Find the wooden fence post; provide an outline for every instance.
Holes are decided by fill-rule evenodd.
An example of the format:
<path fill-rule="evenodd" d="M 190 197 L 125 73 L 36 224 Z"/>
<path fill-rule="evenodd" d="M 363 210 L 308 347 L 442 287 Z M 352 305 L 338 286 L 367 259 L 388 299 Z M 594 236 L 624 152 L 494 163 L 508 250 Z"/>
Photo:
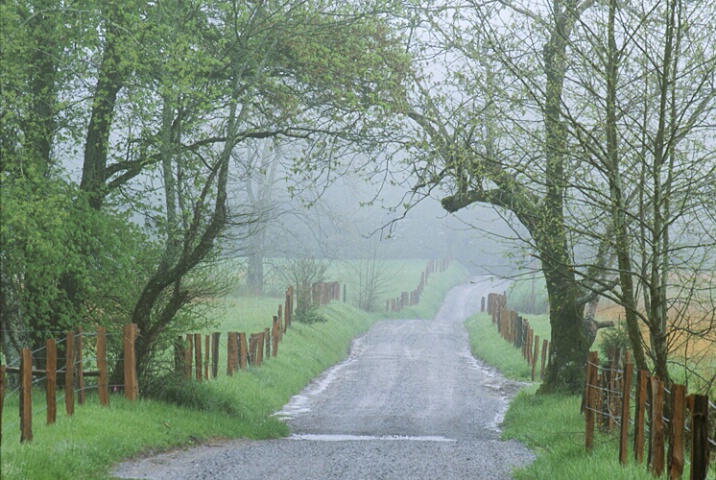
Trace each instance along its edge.
<path fill-rule="evenodd" d="M 247 366 L 247 362 L 248 352 L 246 334 L 242 332 L 238 334 L 239 348 L 239 352 L 240 370 L 246 370 Z"/>
<path fill-rule="evenodd" d="M 99 326 L 97 329 L 97 337 L 96 346 L 97 364 L 99 373 L 98 380 L 98 390 L 101 406 L 109 406 L 110 402 L 109 397 L 108 372 L 107 366 L 106 349 L 106 327 Z"/>
<path fill-rule="evenodd" d="M 194 336 L 195 365 L 195 377 L 196 381 L 202 381 L 202 358 L 201 337 L 201 333 L 195 333 Z"/>
<path fill-rule="evenodd" d="M 74 344 L 74 332 L 69 330 L 66 334 L 65 349 L 65 400 L 66 414 L 71 417 L 74 413 L 74 355 L 75 351 Z"/>
<path fill-rule="evenodd" d="M 221 332 L 214 332 L 212 335 L 212 378 L 216 379 L 218 375 L 219 358 L 220 350 L 220 338 Z"/>
<path fill-rule="evenodd" d="M 260 367 L 263 361 L 263 352 L 264 336 L 264 332 L 257 333 L 256 342 L 256 353 L 255 362 L 256 366 Z"/>
<path fill-rule="evenodd" d="M 2 442 L 2 416 L 4 403 L 6 379 L 6 365 L 0 365 L 0 446 Z"/>
<path fill-rule="evenodd" d="M 629 423 L 630 401 L 631 384 L 633 373 L 633 365 L 630 361 L 629 351 L 627 351 L 625 356 L 624 377 L 622 392 L 621 425 L 620 423 L 620 451 L 619 460 L 621 464 L 626 464 L 628 455 L 628 437 Z"/>
<path fill-rule="evenodd" d="M 669 478 L 673 480 L 679 480 L 682 478 L 685 461 L 684 453 L 685 449 L 684 435 L 685 431 L 686 397 L 686 387 L 683 385 L 674 384 L 672 388 L 672 417 L 670 425 L 669 460 L 668 464 L 669 470 Z"/>
<path fill-rule="evenodd" d="M 264 330 L 265 350 L 265 356 L 267 360 L 271 357 L 271 341 L 270 328 L 266 327 Z"/>
<path fill-rule="evenodd" d="M 693 400 L 691 436 L 691 480 L 706 480 L 709 468 L 709 442 L 708 438 L 709 432 L 708 419 L 709 397 L 704 395 L 694 395 Z"/>
<path fill-rule="evenodd" d="M 278 347 L 279 339 L 280 323 L 279 316 L 274 316 L 273 319 L 272 335 L 271 336 L 273 344 L 272 347 L 272 356 L 275 357 L 277 356 Z M 281 311 L 279 307 L 279 315 Z"/>
<path fill-rule="evenodd" d="M 76 355 L 75 353 L 76 363 L 76 377 L 78 396 L 78 403 L 81 405 L 85 405 L 84 373 L 83 368 L 83 347 L 84 339 L 82 326 L 77 329 L 77 340 L 75 343 Z"/>
<path fill-rule="evenodd" d="M 125 394 L 127 399 L 134 402 L 138 397 L 138 393 L 139 389 L 138 385 L 136 364 L 135 347 L 135 341 L 138 333 L 138 329 L 137 325 L 132 323 L 124 326 L 124 365 L 125 387 Z"/>
<path fill-rule="evenodd" d="M 46 389 L 47 411 L 47 419 L 46 421 L 48 425 L 56 423 L 56 397 L 57 375 L 57 352 L 56 341 L 53 339 L 46 339 L 46 350 L 47 354 L 46 363 Z"/>
<path fill-rule="evenodd" d="M 651 378 L 651 422 L 650 426 L 651 466 L 652 473 L 657 477 L 661 476 L 664 472 L 665 468 L 665 428 L 663 416 L 664 392 L 664 384 L 659 378 L 655 376 Z"/>
<path fill-rule="evenodd" d="M 279 343 L 282 339 L 282 332 L 283 330 L 282 325 L 284 321 L 283 306 L 279 304 L 278 307 L 277 317 L 278 321 L 278 328 L 276 334 L 278 337 L 278 341 Z"/>
<path fill-rule="evenodd" d="M 595 417 L 595 402 L 599 360 L 598 352 L 589 352 L 587 368 L 587 379 L 585 408 L 586 430 L 586 448 L 587 452 L 591 453 L 593 449 Z"/>
<path fill-rule="evenodd" d="M 238 336 L 237 332 L 228 332 L 227 335 L 227 376 L 232 376 L 234 371 L 234 360 L 238 355 L 237 348 L 238 350 L 237 336 Z"/>
<path fill-rule="evenodd" d="M 248 340 L 248 365 L 254 365 L 256 361 L 257 354 L 256 353 L 256 345 L 257 341 L 256 334 L 250 334 Z"/>
<path fill-rule="evenodd" d="M 636 463 L 643 463 L 645 436 L 645 414 L 647 395 L 647 380 L 648 372 L 640 369 L 638 379 L 637 388 L 636 390 L 637 394 L 635 410 L 635 424 L 634 447 L 634 452 Z"/>
<path fill-rule="evenodd" d="M 32 424 L 32 351 L 28 348 L 23 348 L 21 358 L 21 367 L 20 414 L 21 442 L 28 442 L 33 439 Z"/>

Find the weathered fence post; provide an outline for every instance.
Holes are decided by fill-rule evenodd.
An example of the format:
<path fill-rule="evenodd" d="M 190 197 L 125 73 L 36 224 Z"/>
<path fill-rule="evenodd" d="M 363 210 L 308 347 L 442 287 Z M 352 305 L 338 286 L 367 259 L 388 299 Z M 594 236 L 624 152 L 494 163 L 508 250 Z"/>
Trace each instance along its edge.
<path fill-rule="evenodd" d="M 238 337 L 239 343 L 239 350 L 240 370 L 246 370 L 247 366 L 247 362 L 248 352 L 246 334 L 244 333 L 239 333 Z"/>
<path fill-rule="evenodd" d="M 109 406 L 110 402 L 109 397 L 108 372 L 107 366 L 106 349 L 106 338 L 107 332 L 106 327 L 98 326 L 97 331 L 96 351 L 97 359 L 97 365 L 99 373 L 98 378 L 98 392 L 101 406 Z"/>
<path fill-rule="evenodd" d="M 279 304 L 278 307 L 277 318 L 278 316 L 278 328 L 276 333 L 278 337 L 278 342 L 282 341 L 282 337 L 283 327 L 282 326 L 285 320 L 284 319 L 284 311 L 281 304 Z"/>
<path fill-rule="evenodd" d="M 270 328 L 266 327 L 264 331 L 265 347 L 265 354 L 267 361 L 271 356 L 271 341 Z"/>
<path fill-rule="evenodd" d="M 23 348 L 21 356 L 21 364 L 20 368 L 21 374 L 20 405 L 20 416 L 21 442 L 27 442 L 33 440 L 32 423 L 32 351 L 28 348 Z"/>
<path fill-rule="evenodd" d="M 668 464 L 669 472 L 669 478 L 673 480 L 679 480 L 682 478 L 685 461 L 685 448 L 684 436 L 685 430 L 686 398 L 686 386 L 675 384 L 672 387 L 672 417 L 670 425 L 669 460 Z"/>
<path fill-rule="evenodd" d="M 255 362 L 256 366 L 260 367 L 263 361 L 263 354 L 264 336 L 264 332 L 258 332 L 256 339 L 256 353 Z"/>
<path fill-rule="evenodd" d="M 218 371 L 220 350 L 220 338 L 221 332 L 214 332 L 212 335 L 212 378 L 216 379 L 218 375 Z"/>
<path fill-rule="evenodd" d="M 138 393 L 139 389 L 138 385 L 136 364 L 135 347 L 135 343 L 138 332 L 138 328 L 136 324 L 129 324 L 124 327 L 124 336 L 123 340 L 124 346 L 124 364 L 125 392 L 126 398 L 131 401 L 135 401 L 138 397 Z"/>
<path fill-rule="evenodd" d="M 709 397 L 705 395 L 694 395 L 693 399 L 691 437 L 691 480 L 706 480 L 709 468 L 709 441 L 708 437 L 709 433 L 708 419 Z"/>
<path fill-rule="evenodd" d="M 591 453 L 593 449 L 595 417 L 595 404 L 596 390 L 598 378 L 598 373 L 599 359 L 598 352 L 589 352 L 587 367 L 587 382 L 585 400 L 586 437 L 586 448 L 587 452 Z"/>
<path fill-rule="evenodd" d="M 210 380 L 209 374 L 210 358 L 210 335 L 206 334 L 204 338 L 205 338 L 204 347 L 205 347 L 204 352 L 204 380 Z"/>
<path fill-rule="evenodd" d="M 657 376 L 651 377 L 651 414 L 650 433 L 651 469 L 653 474 L 658 477 L 663 474 L 665 467 L 664 463 L 665 457 L 665 428 L 663 416 L 664 390 L 664 384 Z"/>
<path fill-rule="evenodd" d="M 46 360 L 46 388 L 47 410 L 47 423 L 48 425 L 56 423 L 56 397 L 57 375 L 57 352 L 56 341 L 53 339 L 47 339 L 46 344 L 47 357 Z"/>
<path fill-rule="evenodd" d="M 65 400 L 66 414 L 71 417 L 74 413 L 74 355 L 75 351 L 74 344 L 74 332 L 69 330 L 66 334 L 65 349 Z"/>
<path fill-rule="evenodd" d="M 280 323 L 279 316 L 273 316 L 273 321 L 272 334 L 271 336 L 273 344 L 272 347 L 272 353 L 273 357 L 277 357 L 278 345 L 279 341 Z M 281 311 L 279 307 L 279 315 Z"/>
<path fill-rule="evenodd" d="M 238 332 L 228 332 L 227 337 L 227 375 L 232 376 L 234 371 L 238 370 Z"/>

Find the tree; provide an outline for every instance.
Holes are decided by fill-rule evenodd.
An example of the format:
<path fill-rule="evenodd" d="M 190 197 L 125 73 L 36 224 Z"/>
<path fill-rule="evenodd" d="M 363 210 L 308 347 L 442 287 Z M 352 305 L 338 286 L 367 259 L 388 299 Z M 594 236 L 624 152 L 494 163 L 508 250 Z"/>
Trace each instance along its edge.
<path fill-rule="evenodd" d="M 668 386 L 671 382 L 670 364 L 679 363 L 696 374 L 684 351 L 696 341 L 714 344 L 715 304 L 710 292 L 714 286 L 714 203 L 704 195 L 711 191 L 716 168 L 716 154 L 713 147 L 713 119 L 716 108 L 716 91 L 712 85 L 716 70 L 716 28 L 707 24 L 716 12 L 710 3 L 669 1 L 658 4 L 620 7 L 616 2 L 610 2 L 601 40 L 604 54 L 599 72 L 599 86 L 589 90 L 595 103 L 604 106 L 594 123 L 604 125 L 603 132 L 576 128 L 587 159 L 601 178 L 606 195 L 594 195 L 593 199 L 610 210 L 616 236 L 613 247 L 617 257 L 620 288 L 610 296 L 624 308 L 631 346 L 640 369 L 652 366 L 654 371 Z"/>
<path fill-rule="evenodd" d="M 664 233 L 663 223 L 651 232 L 661 232 L 649 239 L 633 219 L 646 210 L 633 211 L 634 190 L 617 202 L 617 208 L 599 194 L 611 190 L 600 182 L 591 157 L 606 157 L 610 150 L 608 126 L 615 122 L 606 115 L 606 87 L 598 84 L 610 64 L 604 42 L 607 39 L 609 10 L 590 0 L 553 0 L 539 7 L 508 0 L 485 4 L 448 2 L 440 6 L 415 11 L 405 24 L 413 34 L 410 46 L 416 57 L 430 66 L 414 79 L 416 93 L 403 108 L 409 125 L 417 128 L 407 136 L 396 140 L 407 154 L 416 179 L 413 190 L 441 196 L 443 207 L 451 213 L 484 202 L 513 215 L 514 221 L 523 226 L 529 236 L 522 237 L 540 261 L 550 301 L 552 347 L 547 374 L 541 391 L 565 390 L 579 393 L 583 385 L 586 354 L 594 338 L 593 323 L 585 319 L 585 306 L 602 294 L 630 291 L 623 264 L 615 268 L 612 263 L 624 250 L 616 250 L 612 238 L 623 239 L 619 213 L 626 214 L 632 232 L 649 245 Z M 671 82 L 673 106 L 677 98 L 689 100 L 683 115 L 684 125 L 698 118 L 697 129 L 707 128 L 708 109 L 703 109 L 712 100 L 713 58 L 708 39 L 695 39 L 689 48 L 699 52 L 702 63 L 688 67 L 700 71 L 701 93 L 691 99 Z M 625 29 L 618 33 L 631 45 L 618 51 L 621 63 L 624 56 L 638 60 L 635 31 L 643 36 L 659 14 L 646 23 L 638 23 L 650 16 L 647 6 L 641 16 L 634 15 L 636 30 Z M 650 109 L 656 105 L 650 89 L 620 104 L 622 121 L 639 125 L 632 108 L 641 104 Z M 635 138 L 643 138 L 652 121 L 642 122 L 642 137 L 631 135 L 619 148 L 620 159 L 625 153 L 638 156 Z M 653 55 L 643 63 L 658 71 L 674 61 Z M 636 93 L 642 85 L 636 72 L 624 84 Z M 670 208 L 664 198 L 645 203 Z M 685 182 L 684 189 L 695 188 L 699 183 Z M 709 10 L 701 4 L 694 11 Z"/>
<path fill-rule="evenodd" d="M 247 140 L 276 137 L 299 138 L 315 154 L 331 145 L 346 145 L 362 136 L 365 126 L 382 121 L 373 106 L 400 91 L 404 71 L 383 68 L 385 58 L 394 57 L 399 68 L 407 65 L 381 13 L 388 6 L 327 2 L 227 2 L 179 0 L 159 3 L 107 2 L 96 4 L 90 0 L 69 7 L 61 2 L 28 2 L 3 6 L 3 130 L 2 134 L 3 202 L 3 225 L 2 280 L 12 282 L 11 301 L 3 302 L 3 326 L 29 328 L 27 308 L 35 308 L 27 287 L 32 281 L 52 318 L 43 320 L 51 329 L 76 325 L 92 312 L 114 303 L 126 308 L 126 298 L 132 298 L 131 317 L 142 331 L 137 347 L 140 368 L 144 371 L 160 340 L 171 332 L 171 325 L 197 294 L 194 271 L 214 253 L 228 224 L 254 221 L 251 212 L 229 210 L 227 183 L 236 147 Z M 111 243 L 109 224 L 135 237 L 126 250 L 102 252 L 102 242 Z M 126 260 L 139 262 L 129 273 L 102 280 L 102 271 Z M 62 175 L 58 167 L 76 155 L 82 160 L 81 178 Z M 143 215 L 149 228 L 141 234 L 131 215 Z M 111 294 L 102 302 L 99 295 L 117 290 L 128 296 L 117 303 Z M 51 252 L 52 262 L 37 254 L 38 239 L 43 252 Z M 72 307 L 68 313 L 56 303 L 58 299 Z M 41 84 L 29 81 L 45 71 Z M 27 275 L 36 267 L 47 275 Z M 24 28 L 29 24 L 43 24 L 36 29 Z"/>
<path fill-rule="evenodd" d="M 424 20 L 429 23 L 439 45 L 437 49 L 429 49 L 417 39 L 413 49 L 427 58 L 445 58 L 446 71 L 432 79 L 428 76 L 415 79 L 418 94 L 404 112 L 422 135 L 409 143 L 410 158 L 415 164 L 416 190 L 442 191 L 442 205 L 448 212 L 455 212 L 477 202 L 490 204 L 511 212 L 530 234 L 529 241 L 541 263 L 549 297 L 553 345 L 543 389 L 577 391 L 583 387 L 584 367 L 589 344 L 584 326 L 584 306 L 594 295 L 578 278 L 574 268 L 571 239 L 567 227 L 566 195 L 570 182 L 570 157 L 568 149 L 568 131 L 562 117 L 570 38 L 575 25 L 587 4 L 557 1 L 548 12 L 530 11 L 503 1 L 504 13 L 470 3 L 466 6 L 449 5 L 431 12 Z"/>

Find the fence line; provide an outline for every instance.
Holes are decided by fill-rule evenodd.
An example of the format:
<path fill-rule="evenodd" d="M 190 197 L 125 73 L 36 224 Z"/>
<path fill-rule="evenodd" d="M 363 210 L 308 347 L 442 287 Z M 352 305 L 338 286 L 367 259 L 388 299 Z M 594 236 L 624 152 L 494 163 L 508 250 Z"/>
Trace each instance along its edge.
<path fill-rule="evenodd" d="M 690 465 L 692 480 L 703 480 L 708 478 L 710 448 L 716 443 L 709 435 L 709 409 L 715 407 L 706 395 L 689 395 L 684 385 L 674 384 L 670 391 L 658 377 L 649 375 L 647 371 L 640 370 L 634 388 L 634 418 L 630 419 L 633 369 L 628 350 L 623 354 L 616 349 L 609 360 L 612 367 L 601 367 L 598 352 L 590 352 L 587 364 L 584 405 L 586 429 L 585 444 L 587 450 L 591 452 L 597 424 L 603 432 L 610 432 L 618 423 L 620 439 L 619 460 L 624 465 L 628 460 L 629 426 L 634 428 L 633 446 L 635 462 L 644 463 L 644 449 L 648 446 L 647 466 L 656 477 L 668 472 L 670 479 L 681 479 L 685 466 Z M 685 456 L 687 442 L 690 446 L 690 458 Z M 613 416 L 612 410 L 622 411 L 620 416 Z M 686 434 L 690 435 L 690 442 L 686 441 Z M 664 411 L 670 411 L 670 416 L 665 416 Z M 621 370 L 622 376 L 616 375 Z"/>
<path fill-rule="evenodd" d="M 481 299 L 481 311 L 489 313 L 501 336 L 515 347 L 521 349 L 523 357 L 531 368 L 531 380 L 536 381 L 537 365 L 540 364 L 539 379 L 543 381 L 548 354 L 551 344 L 546 338 L 540 342 L 540 338 L 530 326 L 529 321 L 506 307 L 507 301 L 506 294 L 490 293 Z"/>
<path fill-rule="evenodd" d="M 425 270 L 421 273 L 421 277 L 417 287 L 411 292 L 404 291 L 398 296 L 394 298 L 386 300 L 386 311 L 399 312 L 405 307 L 412 306 L 419 304 L 422 293 L 431 273 L 447 271 L 451 263 L 451 258 L 439 260 L 432 260 L 428 261 Z"/>
<path fill-rule="evenodd" d="M 92 332 L 88 336 L 97 336 L 95 344 L 97 371 L 84 371 L 84 364 L 87 359 L 83 358 L 83 338 L 88 335 L 80 329 L 66 332 L 65 338 L 59 342 L 65 345 L 64 365 L 58 369 L 58 342 L 53 338 L 47 339 L 45 346 L 34 350 L 28 348 L 22 349 L 19 367 L 0 365 L 0 443 L 2 439 L 2 414 L 5 398 L 17 392 L 19 396 L 19 411 L 20 439 L 22 443 L 33 439 L 32 420 L 33 412 L 32 397 L 32 386 L 44 381 L 46 396 L 46 406 L 33 413 L 38 414 L 47 411 L 46 422 L 49 425 L 56 422 L 58 400 L 64 400 L 66 413 L 69 417 L 74 414 L 75 394 L 78 394 L 78 403 L 85 404 L 85 390 L 97 388 L 102 406 L 109 406 L 109 390 L 107 370 L 106 347 L 106 327 L 98 327 L 97 332 Z M 19 375 L 18 387 L 7 395 L 6 390 L 8 373 Z M 33 361 L 35 354 L 46 351 L 45 356 L 38 359 L 45 359 L 45 369 L 34 368 Z M 57 397 L 57 384 L 58 374 L 64 374 L 64 394 Z M 97 376 L 98 380 L 96 388 L 85 386 L 84 376 Z M 130 345 L 125 344 L 125 367 L 127 363 L 126 355 L 134 351 L 134 338 Z M 133 369 L 136 378 L 136 366 L 132 365 L 125 371 L 130 374 Z"/>
<path fill-rule="evenodd" d="M 80 406 L 85 403 L 85 392 L 90 389 L 98 389 L 101 406 L 109 406 L 110 401 L 109 392 L 110 387 L 123 388 L 127 398 L 131 401 L 138 399 L 139 389 L 134 346 L 139 332 L 136 324 L 128 324 L 123 329 L 122 334 L 124 384 L 110 385 L 108 379 L 106 338 L 109 334 L 104 327 L 98 327 L 96 332 L 70 331 L 59 342 L 54 339 L 47 339 L 46 345 L 34 351 L 23 349 L 18 366 L 0 365 L 0 446 L 2 441 L 2 414 L 6 398 L 18 392 L 20 413 L 19 422 L 22 442 L 32 441 L 32 386 L 45 382 L 46 407 L 34 410 L 35 415 L 47 410 L 47 425 L 55 423 L 57 412 L 57 402 L 64 400 L 67 417 L 75 413 L 75 395 Z M 245 333 L 228 332 L 228 375 L 250 365 L 260 366 L 264 359 L 278 354 L 278 344 L 292 322 L 294 307 L 294 289 L 290 286 L 286 291 L 285 300 L 274 317 L 272 326 L 250 336 L 249 343 Z M 192 365 L 195 361 L 195 379 L 200 380 L 218 377 L 221 332 L 215 332 L 202 340 L 202 334 L 186 334 L 186 343 L 181 336 L 175 344 L 175 368 L 186 378 L 192 378 Z M 335 291 L 340 291 L 340 284 L 332 281 L 329 299 L 324 296 L 325 287 L 318 287 L 321 297 L 316 297 L 321 304 L 336 298 Z M 84 357 L 85 344 L 83 339 L 88 336 L 95 337 L 95 357 Z M 10 392 L 6 392 L 8 374 L 17 374 L 20 378 L 18 387 Z M 64 374 L 64 394 L 57 397 L 57 374 Z M 97 386 L 85 386 L 85 377 L 98 377 Z M 85 369 L 85 364 L 94 358 L 98 370 L 89 371 Z M 33 368 L 33 360 L 45 359 L 45 369 Z M 57 345 L 64 343 L 65 358 L 57 358 Z M 43 351 L 48 352 L 43 356 L 32 356 Z M 4 428 L 14 427 L 14 423 Z M 58 368 L 60 362 L 65 363 Z"/>

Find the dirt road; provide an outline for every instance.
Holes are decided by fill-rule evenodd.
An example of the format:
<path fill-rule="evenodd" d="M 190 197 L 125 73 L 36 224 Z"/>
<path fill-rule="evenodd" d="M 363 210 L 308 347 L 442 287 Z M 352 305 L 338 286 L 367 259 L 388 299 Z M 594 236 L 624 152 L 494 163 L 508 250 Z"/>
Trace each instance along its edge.
<path fill-rule="evenodd" d="M 114 474 L 121 478 L 163 479 L 185 479 L 264 478 L 277 480 L 304 479 L 509 479 L 511 470 L 532 461 L 533 455 L 519 443 L 499 441 L 499 427 L 510 397 L 520 387 L 473 360 L 462 321 L 480 308 L 481 297 L 496 289 L 492 280 L 478 279 L 450 291 L 435 320 L 390 320 L 381 322 L 355 341 L 349 358 L 326 372 L 280 411 L 294 434 L 284 439 L 265 441 L 229 441 L 161 455 L 119 465 Z"/>

